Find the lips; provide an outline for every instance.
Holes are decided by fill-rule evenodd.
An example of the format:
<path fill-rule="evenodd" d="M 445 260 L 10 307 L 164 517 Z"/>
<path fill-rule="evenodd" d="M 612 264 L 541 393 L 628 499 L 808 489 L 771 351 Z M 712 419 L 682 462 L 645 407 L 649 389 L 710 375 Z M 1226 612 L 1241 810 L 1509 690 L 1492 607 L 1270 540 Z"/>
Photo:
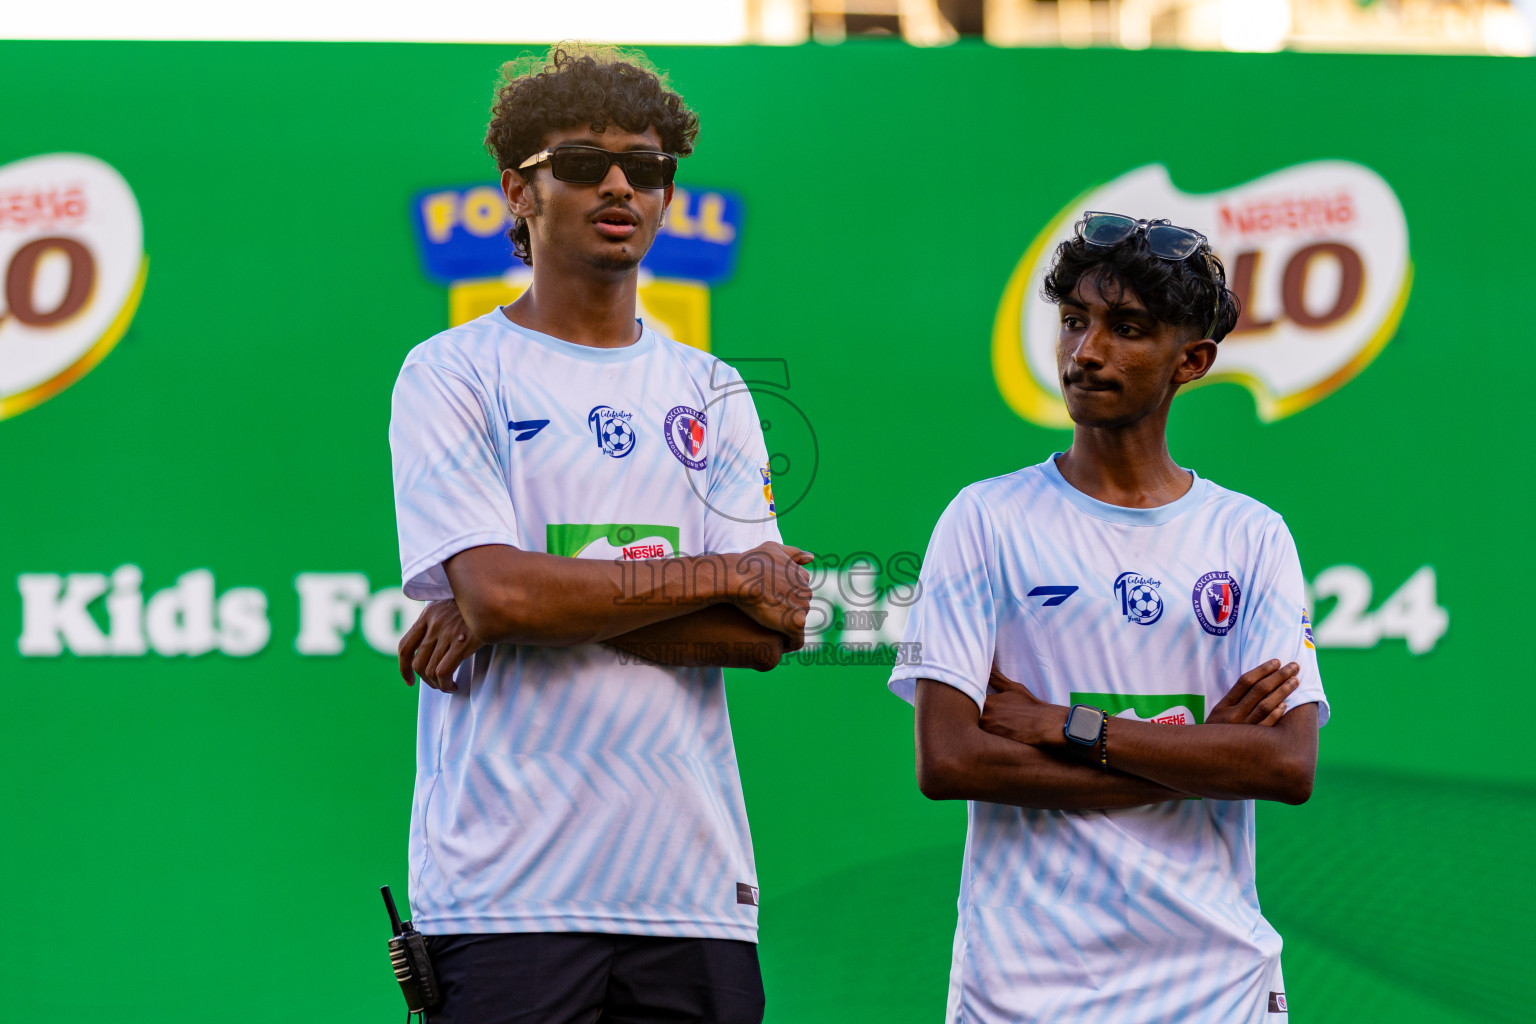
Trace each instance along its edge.
<path fill-rule="evenodd" d="M 599 233 L 610 239 L 619 240 L 626 239 L 635 233 L 639 225 L 639 218 L 629 211 L 619 208 L 610 208 L 598 212 L 592 219 Z"/>

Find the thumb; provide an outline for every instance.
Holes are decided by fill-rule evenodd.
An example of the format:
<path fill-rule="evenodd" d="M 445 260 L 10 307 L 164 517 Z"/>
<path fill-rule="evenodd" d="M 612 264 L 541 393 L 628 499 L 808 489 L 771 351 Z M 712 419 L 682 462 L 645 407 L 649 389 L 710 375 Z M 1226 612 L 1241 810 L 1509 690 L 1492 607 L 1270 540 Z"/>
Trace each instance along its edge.
<path fill-rule="evenodd" d="M 1027 688 L 1005 676 L 993 665 L 988 683 L 1000 692 L 1014 691 L 1028 693 Z"/>

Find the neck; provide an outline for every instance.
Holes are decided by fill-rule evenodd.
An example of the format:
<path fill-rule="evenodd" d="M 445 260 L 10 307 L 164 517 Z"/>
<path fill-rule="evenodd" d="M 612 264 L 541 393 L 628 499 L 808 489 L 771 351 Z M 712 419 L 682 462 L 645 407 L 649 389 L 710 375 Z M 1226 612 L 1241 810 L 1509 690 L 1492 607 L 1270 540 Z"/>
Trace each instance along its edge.
<path fill-rule="evenodd" d="M 1077 489 L 1105 503 L 1132 508 L 1151 508 L 1171 503 L 1187 493 L 1193 482 L 1189 473 L 1179 468 L 1169 454 L 1166 441 L 1167 404 L 1138 423 L 1122 427 L 1099 427 L 1081 424 L 1075 426 L 1072 446 L 1055 462 L 1063 477 Z"/>
<path fill-rule="evenodd" d="M 573 343 L 598 348 L 626 347 L 636 342 L 640 336 L 636 321 L 637 269 L 608 275 L 598 273 L 587 267 L 564 267 L 540 254 L 535 261 L 532 286 L 512 304 L 503 308 L 503 313 L 515 324 Z"/>

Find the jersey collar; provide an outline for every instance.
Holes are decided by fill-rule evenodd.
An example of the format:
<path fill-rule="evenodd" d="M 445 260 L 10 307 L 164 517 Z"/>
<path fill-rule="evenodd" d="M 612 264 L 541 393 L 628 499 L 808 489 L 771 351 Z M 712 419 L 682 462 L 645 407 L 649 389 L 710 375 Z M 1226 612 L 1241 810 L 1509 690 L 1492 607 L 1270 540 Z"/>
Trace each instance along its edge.
<path fill-rule="evenodd" d="M 1171 503 L 1151 508 L 1130 508 L 1103 502 L 1077 489 L 1063 477 L 1056 463 L 1059 452 L 1052 455 L 1039 466 L 1047 481 L 1071 504 L 1091 516 L 1109 522 L 1135 526 L 1155 526 L 1164 524 L 1199 506 L 1204 499 L 1209 485 L 1192 470 L 1186 470 L 1192 478 L 1192 485 L 1185 495 Z"/>
<path fill-rule="evenodd" d="M 637 318 L 636 322 L 642 327 L 641 337 L 631 345 L 615 348 L 598 348 L 569 342 L 550 335 L 528 329 L 512 322 L 498 306 L 485 315 L 512 332 L 546 348 L 579 360 L 597 363 L 614 363 L 627 361 L 645 354 L 656 346 L 656 335 Z"/>

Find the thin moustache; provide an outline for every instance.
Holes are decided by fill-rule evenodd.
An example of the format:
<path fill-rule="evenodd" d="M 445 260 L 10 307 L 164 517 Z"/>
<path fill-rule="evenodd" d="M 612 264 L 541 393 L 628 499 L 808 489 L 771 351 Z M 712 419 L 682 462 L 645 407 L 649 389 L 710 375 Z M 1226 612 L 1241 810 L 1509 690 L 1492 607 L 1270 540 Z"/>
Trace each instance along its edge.
<path fill-rule="evenodd" d="M 1073 385 L 1096 390 L 1118 390 L 1120 386 L 1114 382 L 1087 378 L 1082 376 L 1068 376 L 1064 378 L 1065 385 Z"/>
<path fill-rule="evenodd" d="M 627 205 L 622 203 L 607 203 L 597 209 L 590 215 L 589 219 L 595 222 L 605 214 L 615 212 L 622 213 L 633 219 L 633 223 L 637 226 L 642 222 L 639 215 Z"/>

